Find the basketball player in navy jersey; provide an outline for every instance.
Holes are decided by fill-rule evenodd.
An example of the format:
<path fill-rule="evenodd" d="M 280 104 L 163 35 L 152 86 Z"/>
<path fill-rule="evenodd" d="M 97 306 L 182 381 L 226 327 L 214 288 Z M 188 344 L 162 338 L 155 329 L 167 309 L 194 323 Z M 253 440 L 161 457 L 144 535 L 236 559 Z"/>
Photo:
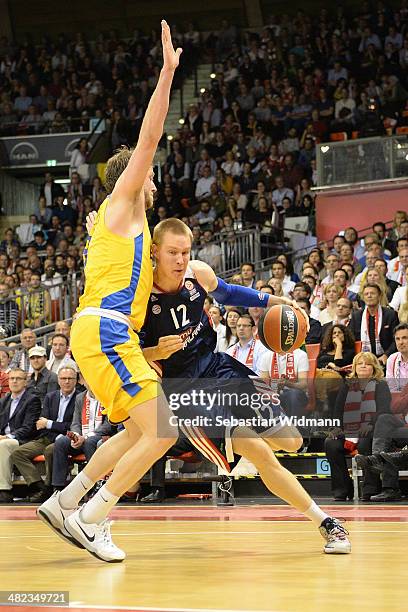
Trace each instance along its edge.
<path fill-rule="evenodd" d="M 253 394 L 259 391 L 249 376 L 255 377 L 253 371 L 225 353 L 214 353 L 216 338 L 211 322 L 203 308 L 205 298 L 209 292 L 219 303 L 246 307 L 257 306 L 267 307 L 279 303 L 295 304 L 291 300 L 268 295 L 241 286 L 229 285 L 217 277 L 212 269 L 202 261 L 190 261 L 192 237 L 190 229 L 179 219 L 168 219 L 158 224 L 154 230 L 152 252 L 155 263 L 152 292 L 149 301 L 142 333 L 144 357 L 162 374 L 165 393 L 169 398 L 174 391 L 179 395 L 192 389 L 209 391 L 216 384 L 219 390 Z M 229 443 L 223 429 L 211 427 L 209 436 L 204 425 L 196 426 L 184 425 L 184 416 L 205 416 L 208 407 L 193 405 L 186 412 L 177 413 L 181 430 L 190 443 L 212 462 L 229 471 L 235 455 L 242 456 L 255 465 L 263 481 L 270 491 L 294 507 L 315 523 L 326 542 L 324 549 L 325 553 L 350 553 L 351 547 L 346 531 L 339 522 L 322 511 L 302 487 L 294 475 L 283 467 L 275 457 L 273 450 L 283 449 L 293 451 L 300 447 L 302 440 L 296 428 L 287 426 L 243 428 L 232 429 Z M 218 405 L 213 407 L 212 412 L 227 418 L 232 413 L 238 418 L 248 417 L 248 407 L 236 406 L 232 408 Z M 266 419 L 280 415 L 280 407 L 270 402 L 262 416 Z M 180 335 L 184 345 L 180 351 Z M 209 387 L 204 386 L 208 379 Z"/>

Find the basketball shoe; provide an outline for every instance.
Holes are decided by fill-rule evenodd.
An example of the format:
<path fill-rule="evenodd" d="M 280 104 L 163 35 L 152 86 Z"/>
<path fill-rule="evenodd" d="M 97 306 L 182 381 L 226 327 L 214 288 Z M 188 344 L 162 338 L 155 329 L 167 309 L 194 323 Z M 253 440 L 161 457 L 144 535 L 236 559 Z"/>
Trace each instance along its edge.
<path fill-rule="evenodd" d="M 328 516 L 322 523 L 319 529 L 320 533 L 326 541 L 324 548 L 324 552 L 328 554 L 347 554 L 351 552 L 351 544 L 348 538 L 348 531 L 344 528 L 339 520 Z"/>
<path fill-rule="evenodd" d="M 38 507 L 36 512 L 39 519 L 43 521 L 47 525 L 62 539 L 73 546 L 83 549 L 85 547 L 73 539 L 64 527 L 64 522 L 67 517 L 74 513 L 76 509 L 72 509 L 68 510 L 63 508 L 60 503 L 60 497 L 61 491 L 57 491 L 39 507 Z"/>
<path fill-rule="evenodd" d="M 110 530 L 110 526 L 112 522 L 106 519 L 101 524 L 82 522 L 80 508 L 66 518 L 64 524 L 65 529 L 76 543 L 84 548 L 94 556 L 101 560 L 112 563 L 123 561 L 126 556 L 125 552 L 120 549 L 112 542 Z"/>

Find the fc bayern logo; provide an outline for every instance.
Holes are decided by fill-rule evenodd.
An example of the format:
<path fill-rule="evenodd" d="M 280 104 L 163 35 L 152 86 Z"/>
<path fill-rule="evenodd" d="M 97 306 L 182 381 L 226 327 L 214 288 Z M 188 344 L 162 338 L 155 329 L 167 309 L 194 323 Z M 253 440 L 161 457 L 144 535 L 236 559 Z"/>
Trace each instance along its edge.
<path fill-rule="evenodd" d="M 194 289 L 194 285 L 191 281 L 187 280 L 185 283 L 185 285 L 186 289 L 190 291 Z"/>

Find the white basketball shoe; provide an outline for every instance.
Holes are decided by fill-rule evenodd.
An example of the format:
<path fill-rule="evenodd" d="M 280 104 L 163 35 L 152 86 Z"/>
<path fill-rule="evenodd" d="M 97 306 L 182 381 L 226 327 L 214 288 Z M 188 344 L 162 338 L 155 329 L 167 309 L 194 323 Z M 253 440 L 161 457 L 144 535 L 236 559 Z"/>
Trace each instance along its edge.
<path fill-rule="evenodd" d="M 65 519 L 64 526 L 66 530 L 77 544 L 82 546 L 98 559 L 111 563 L 120 562 L 124 560 L 126 556 L 125 552 L 117 547 L 112 541 L 111 537 L 110 528 L 112 521 L 106 520 L 99 524 L 93 523 L 86 523 L 82 521 L 80 509 L 71 514 Z"/>
<path fill-rule="evenodd" d="M 53 495 L 40 506 L 38 507 L 36 512 L 39 519 L 43 521 L 47 525 L 62 539 L 73 546 L 83 549 L 85 547 L 73 539 L 64 527 L 64 523 L 65 519 L 76 511 L 76 509 L 67 510 L 61 506 L 60 499 L 61 491 L 56 491 Z"/>

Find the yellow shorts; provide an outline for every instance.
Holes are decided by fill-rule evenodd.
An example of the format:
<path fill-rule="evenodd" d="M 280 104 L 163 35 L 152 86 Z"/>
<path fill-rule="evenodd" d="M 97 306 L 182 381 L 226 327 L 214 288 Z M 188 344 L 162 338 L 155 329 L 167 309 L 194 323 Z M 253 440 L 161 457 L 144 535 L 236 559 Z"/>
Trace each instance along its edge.
<path fill-rule="evenodd" d="M 157 375 L 144 358 L 139 342 L 139 336 L 124 323 L 104 317 L 90 315 L 81 317 L 75 320 L 72 327 L 70 344 L 72 352 L 82 374 L 94 395 L 102 404 L 111 423 L 117 424 L 127 419 L 132 408 L 159 395 L 161 390 Z"/>

